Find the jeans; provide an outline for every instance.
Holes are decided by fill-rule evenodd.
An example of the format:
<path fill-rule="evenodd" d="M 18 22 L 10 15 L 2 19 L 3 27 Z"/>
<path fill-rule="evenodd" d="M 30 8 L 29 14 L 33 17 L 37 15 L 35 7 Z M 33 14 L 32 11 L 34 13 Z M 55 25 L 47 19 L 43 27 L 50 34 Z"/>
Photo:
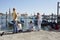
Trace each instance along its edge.
<path fill-rule="evenodd" d="M 15 25 L 14 23 L 13 29 L 13 33 L 17 33 L 18 32 L 17 27 L 16 23 Z"/>

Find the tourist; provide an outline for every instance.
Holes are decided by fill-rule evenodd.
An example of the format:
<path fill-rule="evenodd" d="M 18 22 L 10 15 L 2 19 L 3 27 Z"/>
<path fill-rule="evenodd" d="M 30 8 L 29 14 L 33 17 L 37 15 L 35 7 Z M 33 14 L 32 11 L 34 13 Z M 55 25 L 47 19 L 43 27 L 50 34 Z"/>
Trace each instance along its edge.
<path fill-rule="evenodd" d="M 30 21 L 29 26 L 29 30 L 32 31 L 33 31 L 33 25 L 32 21 Z"/>
<path fill-rule="evenodd" d="M 13 14 L 12 12 L 13 22 L 12 20 L 13 24 L 13 33 L 16 33 L 17 31 L 17 23 L 16 21 L 17 15 L 14 7 L 13 9 Z"/>
<path fill-rule="evenodd" d="M 38 32 L 41 28 L 41 24 L 40 15 L 41 14 L 37 13 L 37 17 L 36 15 L 34 22 L 35 26 L 35 28 Z"/>

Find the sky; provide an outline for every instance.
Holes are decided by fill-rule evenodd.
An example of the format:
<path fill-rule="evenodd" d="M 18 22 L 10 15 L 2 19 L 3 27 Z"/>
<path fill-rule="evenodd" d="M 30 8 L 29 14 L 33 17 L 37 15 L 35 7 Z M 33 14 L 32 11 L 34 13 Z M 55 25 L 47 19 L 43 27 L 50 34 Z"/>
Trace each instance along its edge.
<path fill-rule="evenodd" d="M 56 14 L 57 10 L 57 2 L 60 2 L 60 0 L 0 0 L 0 12 L 5 13 L 6 13 L 7 10 L 7 13 L 10 7 L 12 13 L 12 9 L 15 8 L 17 13 L 27 13 L 31 15 L 32 13 L 32 15 L 37 13 L 38 12 L 41 14 L 46 13 L 44 14 L 49 14 L 53 13 Z"/>

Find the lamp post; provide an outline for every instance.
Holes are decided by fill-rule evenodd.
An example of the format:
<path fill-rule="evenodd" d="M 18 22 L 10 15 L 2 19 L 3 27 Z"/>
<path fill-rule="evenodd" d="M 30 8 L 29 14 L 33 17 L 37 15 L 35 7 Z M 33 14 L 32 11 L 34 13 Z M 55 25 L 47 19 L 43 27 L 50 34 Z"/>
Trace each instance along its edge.
<path fill-rule="evenodd" d="M 10 13 L 11 15 L 10 9 L 9 7 L 9 21 L 9 23 L 11 18 L 10 17 L 11 16 Z"/>
<path fill-rule="evenodd" d="M 7 11 L 6 13 L 6 28 L 7 26 Z"/>

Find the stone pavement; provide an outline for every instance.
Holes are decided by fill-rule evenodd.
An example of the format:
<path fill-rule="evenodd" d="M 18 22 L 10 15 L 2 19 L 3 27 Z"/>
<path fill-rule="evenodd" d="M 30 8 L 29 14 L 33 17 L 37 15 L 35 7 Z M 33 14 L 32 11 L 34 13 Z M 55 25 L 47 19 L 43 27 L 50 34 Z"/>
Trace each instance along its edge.
<path fill-rule="evenodd" d="M 38 31 L 33 32 L 21 33 L 14 34 L 8 35 L 6 35 L 0 36 L 0 40 L 60 40 L 60 32 L 47 31 L 44 31 L 42 30 L 40 31 L 36 32 Z"/>

